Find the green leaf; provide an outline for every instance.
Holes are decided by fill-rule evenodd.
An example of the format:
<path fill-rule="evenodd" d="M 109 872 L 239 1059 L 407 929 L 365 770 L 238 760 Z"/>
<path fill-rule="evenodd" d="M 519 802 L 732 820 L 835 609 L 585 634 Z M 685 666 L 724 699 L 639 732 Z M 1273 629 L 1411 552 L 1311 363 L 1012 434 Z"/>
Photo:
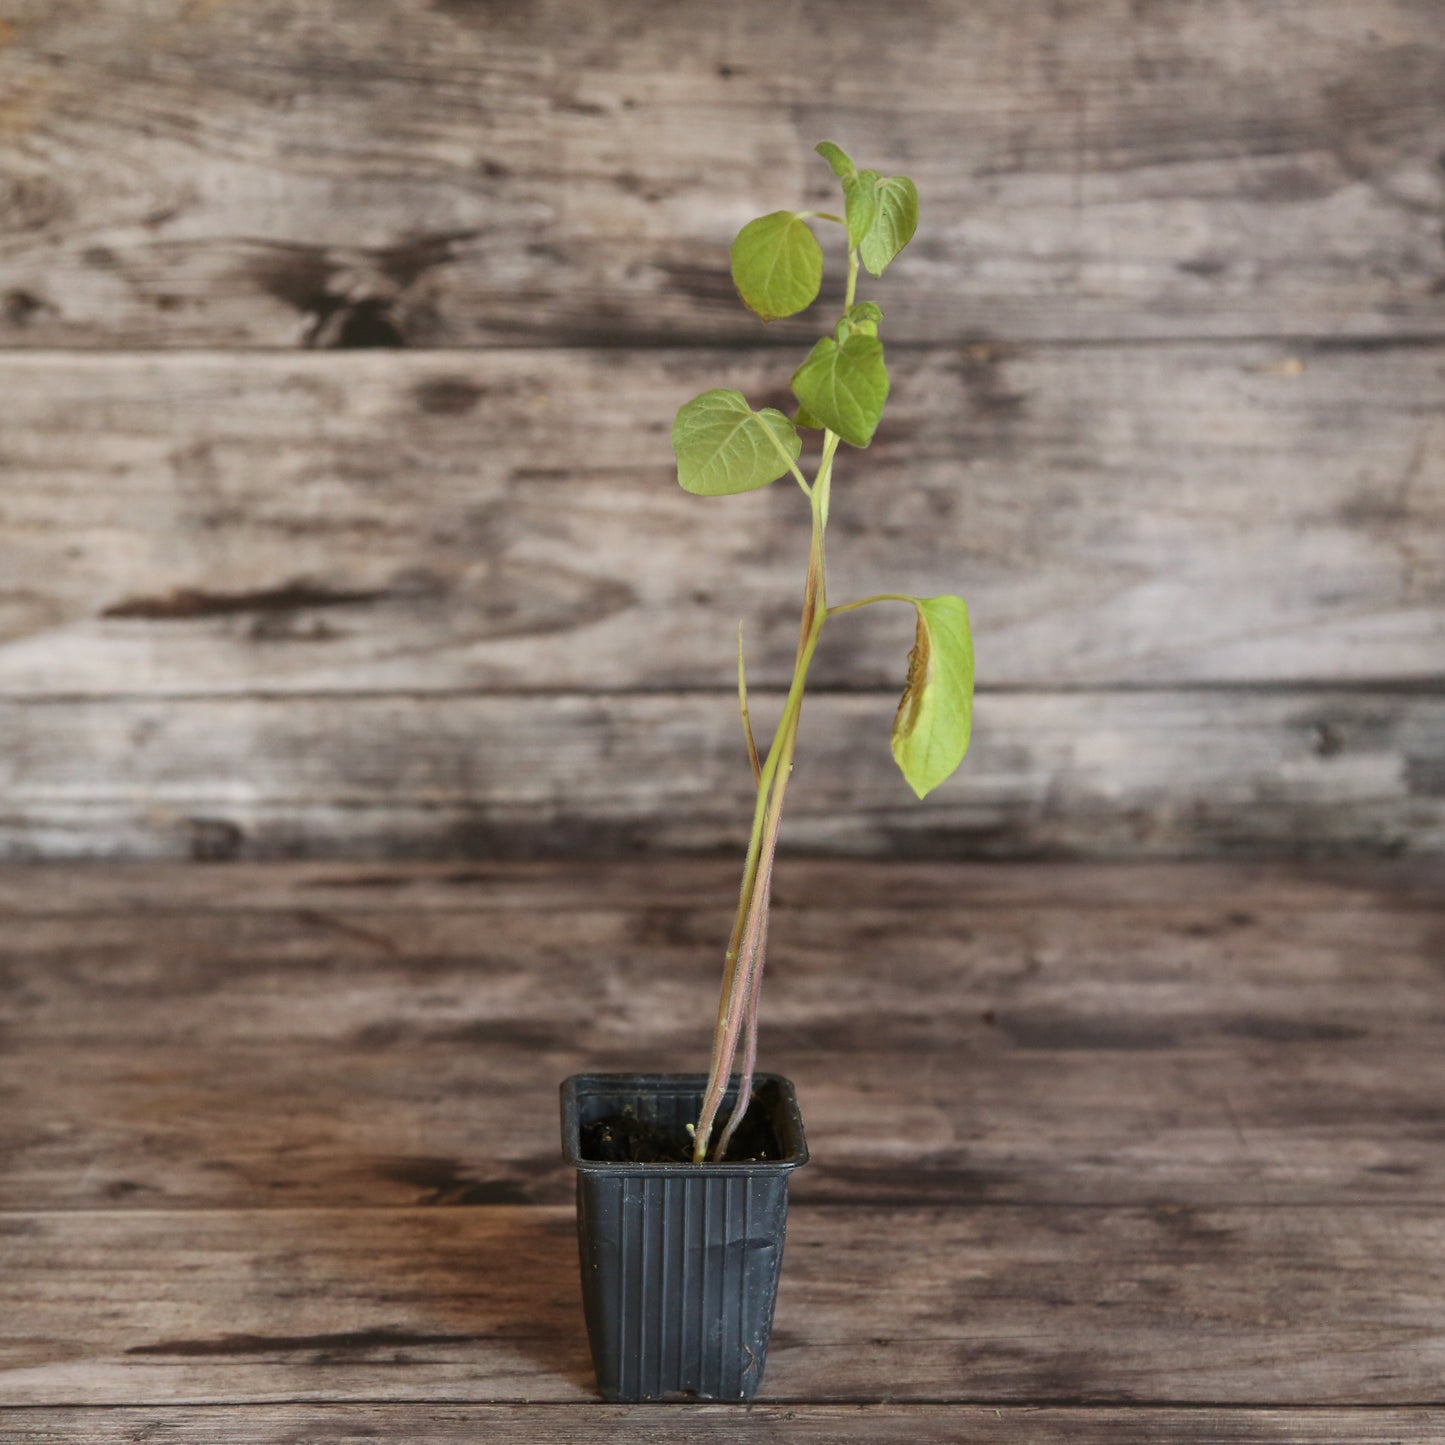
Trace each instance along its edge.
<path fill-rule="evenodd" d="M 892 728 L 892 755 L 908 783 L 920 799 L 950 776 L 961 763 L 970 741 L 974 670 L 974 657 L 965 601 L 952 595 L 913 600 L 917 611 L 916 639 L 908 661 L 907 681 Z"/>
<path fill-rule="evenodd" d="M 857 244 L 862 265 L 874 276 L 881 276 L 889 264 L 910 240 L 916 231 L 919 206 L 916 185 L 907 177 L 888 177 L 879 181 L 876 190 L 876 207 L 868 231 Z"/>
<path fill-rule="evenodd" d="M 755 413 L 740 392 L 718 388 L 703 393 L 679 409 L 672 430 L 672 445 L 677 458 L 679 482 L 685 490 L 697 495 L 710 496 L 734 494 L 761 488 L 787 474 L 801 450 L 801 439 L 789 419 L 773 407 Z"/>
<path fill-rule="evenodd" d="M 856 174 L 856 166 L 842 149 L 834 143 L 824 140 L 815 146 L 815 151 L 826 160 L 836 177 L 843 179 Z"/>
<path fill-rule="evenodd" d="M 859 172 L 853 161 L 836 144 L 824 141 L 814 148 L 827 161 L 836 177 L 840 179 L 845 199 L 845 213 L 850 247 L 858 248 L 873 224 L 877 209 L 878 189 L 881 177 L 877 171 L 869 170 Z"/>
<path fill-rule="evenodd" d="M 792 420 L 795 426 L 813 430 L 822 430 L 825 424 L 816 418 L 804 406 L 800 405 L 795 410 Z"/>
<path fill-rule="evenodd" d="M 832 336 L 822 338 L 792 377 L 792 390 L 804 409 L 854 447 L 868 446 L 887 401 L 890 386 L 881 343 L 877 337 L 854 332 L 840 342 Z"/>
<path fill-rule="evenodd" d="M 876 171 L 866 170 L 860 173 L 843 177 L 842 184 L 845 200 L 845 213 L 850 246 L 859 247 L 867 236 L 876 219 L 880 176 Z"/>
<path fill-rule="evenodd" d="M 809 225 L 792 212 L 778 211 L 748 223 L 737 236 L 731 248 L 731 275 L 745 304 L 766 322 L 790 316 L 806 308 L 817 297 L 822 281 L 823 253 Z"/>

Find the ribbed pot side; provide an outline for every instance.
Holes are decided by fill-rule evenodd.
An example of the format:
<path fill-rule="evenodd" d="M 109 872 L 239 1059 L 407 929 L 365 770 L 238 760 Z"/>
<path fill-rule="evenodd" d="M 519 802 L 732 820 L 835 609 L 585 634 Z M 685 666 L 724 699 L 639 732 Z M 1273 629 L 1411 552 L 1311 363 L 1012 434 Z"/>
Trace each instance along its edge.
<path fill-rule="evenodd" d="M 770 1335 L 785 1233 L 789 1175 L 808 1158 L 793 1086 L 777 1075 L 757 1075 L 755 1093 L 771 1119 L 780 1157 L 761 1162 L 710 1164 L 618 1164 L 582 1158 L 580 1133 L 585 1125 L 630 1107 L 640 1119 L 678 1130 L 697 1117 L 706 1080 L 702 1075 L 582 1075 L 562 1085 L 564 1156 L 577 1170 L 577 1212 L 584 1307 L 599 1391 L 609 1401 L 632 1402 L 673 1398 L 748 1400 L 760 1385 Z"/>

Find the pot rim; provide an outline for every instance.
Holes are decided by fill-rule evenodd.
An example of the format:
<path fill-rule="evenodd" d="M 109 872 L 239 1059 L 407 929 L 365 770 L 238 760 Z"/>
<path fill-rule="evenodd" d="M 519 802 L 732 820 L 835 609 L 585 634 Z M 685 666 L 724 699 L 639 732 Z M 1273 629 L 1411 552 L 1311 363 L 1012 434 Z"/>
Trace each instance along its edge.
<path fill-rule="evenodd" d="M 641 1094 L 703 1094 L 709 1077 L 700 1073 L 584 1073 L 567 1077 L 560 1086 L 563 1155 L 566 1164 L 581 1172 L 616 1175 L 660 1175 L 697 1176 L 786 1174 L 808 1162 L 809 1154 L 794 1084 L 782 1075 L 758 1071 L 754 1076 L 754 1090 L 765 1084 L 775 1085 L 780 1093 L 773 1123 L 784 1156 L 776 1160 L 708 1162 L 704 1164 L 660 1162 L 648 1163 L 599 1161 L 583 1157 L 580 1150 L 581 1104 L 582 1097 L 608 1096 L 621 1102 Z"/>

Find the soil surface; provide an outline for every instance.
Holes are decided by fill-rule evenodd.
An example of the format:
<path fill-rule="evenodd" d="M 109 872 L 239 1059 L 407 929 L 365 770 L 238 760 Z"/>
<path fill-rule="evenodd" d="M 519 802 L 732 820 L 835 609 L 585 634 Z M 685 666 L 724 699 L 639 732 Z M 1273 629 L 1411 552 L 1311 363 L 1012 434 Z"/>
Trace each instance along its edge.
<path fill-rule="evenodd" d="M 692 1139 L 685 1132 L 679 1135 L 655 1122 L 640 1118 L 628 1105 L 618 1112 L 581 1127 L 581 1150 L 584 1158 L 597 1161 L 627 1163 L 690 1163 L 692 1159 Z M 766 1109 L 755 1100 L 731 1141 L 725 1162 L 761 1162 L 780 1158 L 780 1152 Z M 719 1116 L 718 1132 L 726 1122 L 726 1111 Z"/>

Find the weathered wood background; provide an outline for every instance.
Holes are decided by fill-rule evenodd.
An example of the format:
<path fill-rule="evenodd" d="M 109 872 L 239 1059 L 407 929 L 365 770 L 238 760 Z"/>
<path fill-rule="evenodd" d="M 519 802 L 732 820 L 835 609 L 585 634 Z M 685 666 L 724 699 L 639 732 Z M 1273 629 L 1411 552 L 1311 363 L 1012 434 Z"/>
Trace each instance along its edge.
<path fill-rule="evenodd" d="M 921 184 L 925 219 L 916 243 L 874 292 L 887 310 L 895 399 L 871 452 L 846 458 L 835 503 L 834 592 L 961 590 L 972 602 L 981 668 L 976 750 L 963 777 L 922 808 L 894 776 L 885 744 L 910 624 L 882 610 L 840 621 L 821 654 L 787 842 L 814 851 L 1011 856 L 1442 852 L 1445 842 L 1445 20 L 1438 0 L 774 3 L 182 0 L 11 0 L 0 15 L 0 857 L 198 857 L 709 850 L 737 841 L 748 778 L 730 700 L 735 624 L 746 619 L 760 713 L 786 677 L 807 527 L 795 492 L 701 503 L 673 484 L 666 435 L 676 403 L 712 383 L 775 400 L 816 320 L 760 328 L 732 297 L 725 249 L 738 224 L 764 209 L 824 201 L 832 181 L 809 148 L 825 135 Z"/>
<path fill-rule="evenodd" d="M 556 1082 L 574 1069 L 696 1068 L 712 1013 L 715 951 L 736 894 L 732 859 L 617 861 L 67 866 L 0 869 L 0 1263 L 0 1438 L 15 1445 L 173 1440 L 328 1445 L 344 1442 L 842 1441 L 1060 1445 L 1438 1444 L 1445 1436 L 1445 1029 L 1440 962 L 1445 913 L 1438 862 L 975 864 L 786 859 L 780 867 L 763 1050 L 797 1082 L 814 1158 L 795 1178 L 782 1286 L 761 1409 L 613 1408 L 593 1403 L 577 1277 L 571 1181 L 557 1150 Z"/>

